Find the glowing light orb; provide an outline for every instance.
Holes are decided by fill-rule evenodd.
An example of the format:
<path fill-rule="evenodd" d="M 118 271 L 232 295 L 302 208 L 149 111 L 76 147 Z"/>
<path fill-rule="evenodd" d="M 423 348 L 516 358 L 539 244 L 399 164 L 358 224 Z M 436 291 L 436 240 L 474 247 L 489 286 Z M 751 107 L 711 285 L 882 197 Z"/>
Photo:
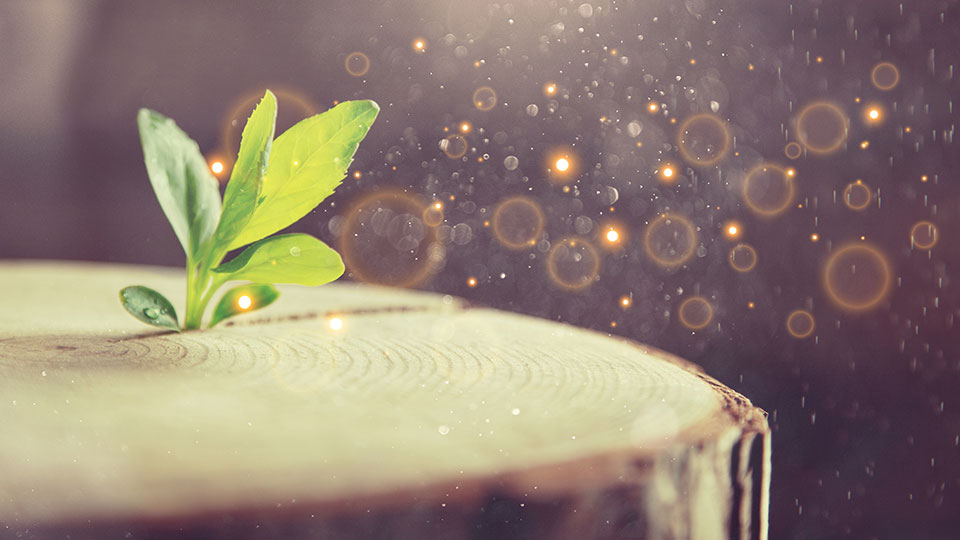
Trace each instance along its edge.
<path fill-rule="evenodd" d="M 522 196 L 507 198 L 496 206 L 491 221 L 493 235 L 501 244 L 509 249 L 516 250 L 527 249 L 536 245 L 542 234 L 545 220 L 544 215 L 538 204 L 532 199 Z"/>
<path fill-rule="evenodd" d="M 727 239 L 732 240 L 738 239 L 742 234 L 742 227 L 739 222 L 735 221 L 727 221 L 723 226 L 724 235 L 725 235 Z"/>
<path fill-rule="evenodd" d="M 797 139 L 810 152 L 816 154 L 829 154 L 841 148 L 846 140 L 848 131 L 848 120 L 843 110 L 833 102 L 819 101 L 810 104 L 801 109 L 796 118 Z"/>
<path fill-rule="evenodd" d="M 328 322 L 330 329 L 334 331 L 340 331 L 343 327 L 343 320 L 339 317 L 331 317 Z"/>
<path fill-rule="evenodd" d="M 715 114 L 703 113 L 692 116 L 683 121 L 678 130 L 677 141 L 677 147 L 682 157 L 688 162 L 695 166 L 711 166 L 716 164 L 726 157 L 730 149 L 730 132 L 725 122 Z"/>
<path fill-rule="evenodd" d="M 465 134 L 469 133 L 472 129 L 472 125 L 468 122 L 464 121 L 459 126 L 459 131 L 464 134 Z"/>
<path fill-rule="evenodd" d="M 898 68 L 893 64 L 889 62 L 880 62 L 874 66 L 871 72 L 871 81 L 874 86 L 880 90 L 885 91 L 889 91 L 898 85 L 900 78 L 900 73 Z"/>
<path fill-rule="evenodd" d="M 657 102 L 653 101 L 652 101 L 648 103 L 647 108 L 648 112 L 653 113 L 659 112 L 660 106 Z"/>
<path fill-rule="evenodd" d="M 578 162 L 577 156 L 570 147 L 557 147 L 552 150 L 545 156 L 544 163 L 544 167 L 551 179 L 562 182 L 568 182 L 576 179 L 579 173 Z"/>
<path fill-rule="evenodd" d="M 632 304 L 632 299 L 629 295 L 625 295 L 620 298 L 618 304 L 619 302 L 620 307 L 624 309 L 629 308 Z"/>
<path fill-rule="evenodd" d="M 929 221 L 920 221 L 913 225 L 910 232 L 911 247 L 922 250 L 930 250 L 938 243 L 938 230 L 935 224 Z"/>
<path fill-rule="evenodd" d="M 891 288 L 892 280 L 892 270 L 886 256 L 875 246 L 862 242 L 848 243 L 834 251 L 827 259 L 822 272 L 822 282 L 828 298 L 840 309 L 856 313 L 868 311 L 880 305 L 887 296 Z"/>
<path fill-rule="evenodd" d="M 745 204 L 757 215 L 767 218 L 774 217 L 784 212 L 792 204 L 795 194 L 794 175 L 791 171 L 772 163 L 762 163 L 748 172 L 742 186 L 742 196 Z"/>
<path fill-rule="evenodd" d="M 647 255 L 657 264 L 666 268 L 674 268 L 682 265 L 690 259 L 694 253 L 698 241 L 698 237 L 693 223 L 685 217 L 678 214 L 663 214 L 652 221 L 646 229 L 644 237 L 644 249 Z"/>
<path fill-rule="evenodd" d="M 416 38 L 412 41 L 411 45 L 415 53 L 424 53 L 427 47 L 427 41 L 423 38 Z"/>
<path fill-rule="evenodd" d="M 867 105 L 862 109 L 862 119 L 863 123 L 869 126 L 879 126 L 885 121 L 886 117 L 884 106 L 874 103 Z"/>
<path fill-rule="evenodd" d="M 757 263 L 758 259 L 756 250 L 751 245 L 740 243 L 730 250 L 728 259 L 731 266 L 734 270 L 741 273 L 745 273 L 754 269 Z"/>
<path fill-rule="evenodd" d="M 669 163 L 665 163 L 660 168 L 658 176 L 661 181 L 665 183 L 669 183 L 675 181 L 677 177 L 677 169 L 673 164 Z"/>
<path fill-rule="evenodd" d="M 555 95 L 557 91 L 557 87 L 555 83 L 550 82 L 544 85 L 544 92 L 549 98 Z"/>
<path fill-rule="evenodd" d="M 369 71 L 370 65 L 370 60 L 368 56 L 362 52 L 357 51 L 349 54 L 345 60 L 345 68 L 349 75 L 356 77 L 362 77 Z"/>
<path fill-rule="evenodd" d="M 477 286 L 477 279 L 474 277 L 469 277 L 466 282 L 467 286 L 471 288 L 473 288 Z"/>
<path fill-rule="evenodd" d="M 252 299 L 246 295 L 241 295 L 237 300 L 237 305 L 241 310 L 245 310 L 249 309 L 252 305 Z"/>
<path fill-rule="evenodd" d="M 815 329 L 815 321 L 813 315 L 808 311 L 799 309 L 790 313 L 786 319 L 786 328 L 789 334 L 795 338 L 799 339 L 803 339 L 812 335 Z"/>
<path fill-rule="evenodd" d="M 707 327 L 712 321 L 713 317 L 713 307 L 707 299 L 701 296 L 692 296 L 681 303 L 677 311 L 678 319 L 682 325 L 691 330 L 700 330 Z"/>
<path fill-rule="evenodd" d="M 615 229 L 610 229 L 605 235 L 607 242 L 614 243 L 618 241 L 620 237 L 619 233 Z"/>
<path fill-rule="evenodd" d="M 219 175 L 224 171 L 225 167 L 222 161 L 216 160 L 210 164 L 210 168 L 214 175 Z"/>

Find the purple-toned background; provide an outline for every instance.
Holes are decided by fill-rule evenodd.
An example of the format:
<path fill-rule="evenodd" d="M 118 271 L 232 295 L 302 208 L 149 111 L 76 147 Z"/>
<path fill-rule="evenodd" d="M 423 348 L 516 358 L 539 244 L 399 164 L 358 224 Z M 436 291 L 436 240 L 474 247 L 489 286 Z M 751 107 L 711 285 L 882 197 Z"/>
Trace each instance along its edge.
<path fill-rule="evenodd" d="M 960 286 L 954 281 L 960 261 L 960 150 L 954 142 L 960 47 L 960 7 L 956 0 L 891 1 L 669 0 L 567 2 L 532 0 L 492 3 L 481 0 L 229 2 L 12 0 L 0 4 L 0 258 L 50 258 L 181 265 L 182 253 L 149 187 L 136 132 L 135 111 L 145 105 L 171 116 L 209 152 L 217 151 L 232 102 L 268 87 L 294 89 L 324 109 L 336 100 L 374 98 L 383 110 L 353 164 L 363 178 L 348 178 L 333 198 L 293 227 L 332 242 L 330 220 L 358 196 L 389 186 L 448 201 L 440 237 L 447 253 L 441 270 L 419 286 L 499 307 L 629 336 L 686 357 L 768 410 L 773 431 L 772 538 L 957 538 L 960 520 Z M 495 204 L 509 195 L 526 194 L 545 210 L 545 240 L 554 241 L 610 218 L 611 188 L 616 188 L 615 213 L 627 238 L 622 250 L 604 253 L 599 280 L 584 292 L 563 291 L 547 279 L 542 246 L 519 252 L 505 250 L 482 224 Z M 886 252 L 896 277 L 892 294 L 877 308 L 861 316 L 843 313 L 828 302 L 819 278 L 820 267 L 833 246 L 863 236 Z M 711 100 L 736 134 L 736 153 L 712 170 L 684 170 L 675 184 L 658 183 L 654 172 L 661 159 L 680 164 L 669 120 L 709 109 Z M 848 146 L 835 155 L 787 160 L 783 153 L 797 109 L 817 99 L 834 99 L 851 118 Z M 741 202 L 736 180 L 761 157 L 797 168 L 798 207 L 773 220 L 756 219 Z M 645 224 L 667 208 L 685 213 L 701 229 L 698 255 L 680 270 L 666 271 L 651 263 L 640 245 Z M 759 254 L 758 268 L 744 275 L 730 270 L 722 223 L 735 218 Z M 568 194 L 547 179 L 543 158 L 554 145 L 573 146 L 582 171 Z M 716 308 L 714 325 L 694 333 L 677 323 L 677 304 L 692 293 L 707 296 Z M 835 200 L 835 193 L 859 177 L 881 195 L 866 212 L 854 213 Z M 446 158 L 437 143 L 462 121 L 472 122 L 466 161 Z M 795 308 L 809 308 L 818 322 L 815 337 L 794 340 L 784 329 L 785 316 Z M 910 248 L 910 227 L 923 218 L 937 224 L 940 243 L 930 252 Z M 882 59 L 900 66 L 899 87 L 881 93 L 870 84 L 870 69 Z M 855 98 L 882 103 L 888 116 L 880 127 L 864 127 Z M 351 77 L 343 67 L 351 51 L 363 51 L 372 63 L 366 77 Z M 478 111 L 470 101 L 474 90 L 488 84 L 499 100 L 492 111 Z M 281 130 L 297 117 L 281 95 Z M 666 107 L 653 116 L 643 108 L 651 97 Z M 415 37 L 427 40 L 424 53 L 411 49 Z M 644 125 L 637 138 L 626 127 L 634 120 Z M 557 83 L 557 96 L 544 96 L 547 81 Z M 623 294 L 634 298 L 628 311 L 617 304 Z M 503 163 L 512 154 L 520 166 L 511 172 Z"/>

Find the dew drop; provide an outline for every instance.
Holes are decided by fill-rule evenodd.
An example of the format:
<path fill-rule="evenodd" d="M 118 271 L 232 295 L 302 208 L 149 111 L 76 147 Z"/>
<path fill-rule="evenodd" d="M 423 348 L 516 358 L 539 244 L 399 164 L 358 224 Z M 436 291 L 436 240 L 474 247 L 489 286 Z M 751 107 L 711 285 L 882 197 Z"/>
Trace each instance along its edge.
<path fill-rule="evenodd" d="M 157 309 L 153 308 L 146 308 L 142 311 L 146 317 L 150 319 L 157 319 L 159 315 L 159 313 Z"/>
<path fill-rule="evenodd" d="M 296 246 L 292 246 L 289 251 L 291 256 L 295 257 L 299 257 L 301 254 L 301 249 Z"/>

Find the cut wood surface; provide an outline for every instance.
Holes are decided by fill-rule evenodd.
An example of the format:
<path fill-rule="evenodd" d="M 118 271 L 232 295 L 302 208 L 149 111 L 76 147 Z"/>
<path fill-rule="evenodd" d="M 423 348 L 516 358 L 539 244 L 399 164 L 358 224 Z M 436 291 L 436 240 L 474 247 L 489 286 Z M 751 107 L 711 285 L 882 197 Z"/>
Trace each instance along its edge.
<path fill-rule="evenodd" d="M 763 412 L 683 360 L 629 341 L 558 323 L 469 305 L 463 300 L 436 294 L 352 284 L 334 284 L 318 288 L 282 287 L 279 302 L 216 329 L 180 334 L 152 330 L 122 311 L 117 294 L 124 285 L 142 284 L 164 293 L 181 310 L 185 287 L 182 269 L 56 262 L 4 262 L 0 270 L 0 538 L 182 537 L 187 538 L 765 538 L 769 466 L 769 433 Z M 343 321 L 340 331 L 330 326 L 332 316 Z"/>

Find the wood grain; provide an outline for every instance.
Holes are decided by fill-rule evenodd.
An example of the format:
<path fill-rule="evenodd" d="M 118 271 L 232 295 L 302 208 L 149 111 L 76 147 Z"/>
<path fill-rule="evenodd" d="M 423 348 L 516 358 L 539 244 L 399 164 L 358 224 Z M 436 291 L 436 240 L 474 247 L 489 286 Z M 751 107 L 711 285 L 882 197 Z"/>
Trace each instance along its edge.
<path fill-rule="evenodd" d="M 116 292 L 125 285 L 144 284 L 182 301 L 182 272 L 158 268 L 72 263 L 0 263 L 0 427 L 0 538 L 107 538 L 131 533 L 150 537 L 233 538 L 765 538 L 769 466 L 769 436 L 763 412 L 684 361 L 628 341 L 561 324 L 478 307 L 442 295 L 337 283 L 317 289 L 285 287 L 277 304 L 237 319 L 236 324 L 208 331 L 176 334 L 153 332 L 121 311 Z M 327 323 L 334 315 L 344 322 L 337 332 Z"/>

